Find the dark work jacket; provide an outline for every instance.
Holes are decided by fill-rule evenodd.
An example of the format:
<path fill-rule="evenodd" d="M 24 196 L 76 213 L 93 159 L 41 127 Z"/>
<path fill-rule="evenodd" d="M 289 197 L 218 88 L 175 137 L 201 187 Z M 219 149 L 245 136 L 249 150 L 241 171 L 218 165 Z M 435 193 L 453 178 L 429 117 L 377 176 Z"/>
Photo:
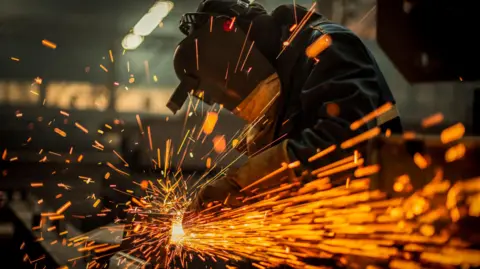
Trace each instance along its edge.
<path fill-rule="evenodd" d="M 302 165 L 296 172 L 315 169 L 344 157 L 351 152 L 342 150 L 338 146 L 336 151 L 312 163 L 308 162 L 308 158 L 312 156 L 320 149 L 325 149 L 332 145 L 339 145 L 346 140 L 377 126 L 376 120 L 371 121 L 354 131 L 350 130 L 350 125 L 387 102 L 395 104 L 393 96 L 374 58 L 359 38 L 347 28 L 327 20 L 319 14 L 314 14 L 291 43 L 274 63 L 281 81 L 282 91 L 274 112 L 267 116 L 273 124 L 269 129 L 268 135 L 260 136 L 255 141 L 259 148 L 269 145 L 266 150 L 251 157 L 244 166 L 231 173 L 236 182 L 242 188 L 280 167 L 282 163 L 300 161 Z M 295 23 L 293 5 L 285 5 L 277 8 L 272 15 L 281 29 L 283 42 L 291 36 L 289 29 Z M 308 58 L 305 52 L 307 47 L 324 34 L 330 35 L 333 43 L 317 56 L 318 60 Z M 393 134 L 402 132 L 401 120 L 397 117 L 381 126 L 382 131 L 389 129 Z M 339 114 L 333 115 L 327 113 L 327 106 L 333 102 L 339 109 Z M 300 6 L 295 7 L 299 23 L 308 10 Z M 282 150 L 287 152 L 282 155 Z"/>
<path fill-rule="evenodd" d="M 308 158 L 314 154 L 317 149 L 324 149 L 333 144 L 338 144 L 377 125 L 376 120 L 372 121 L 355 131 L 350 130 L 351 123 L 358 120 L 387 102 L 395 103 L 394 98 L 374 58 L 359 38 L 348 29 L 338 24 L 328 21 L 318 14 L 314 14 L 290 45 L 279 58 L 276 64 L 282 87 L 275 128 L 274 139 L 287 134 L 285 138 L 289 140 L 287 148 L 292 157 L 306 163 Z M 318 55 L 318 63 L 313 59 L 309 59 L 305 53 L 306 48 L 324 34 L 330 35 L 333 44 Z M 295 21 L 285 19 L 285 14 L 277 10 L 288 8 L 293 14 L 293 6 L 283 6 L 273 12 L 273 16 L 281 16 L 285 22 L 282 28 L 284 40 L 292 34 L 288 30 Z M 399 117 L 381 126 L 383 130 L 389 129 L 395 133 L 400 133 L 402 129 Z M 339 109 L 338 117 L 327 113 L 327 106 L 330 102 L 337 105 Z M 304 8 L 296 6 L 298 21 L 307 13 Z"/>

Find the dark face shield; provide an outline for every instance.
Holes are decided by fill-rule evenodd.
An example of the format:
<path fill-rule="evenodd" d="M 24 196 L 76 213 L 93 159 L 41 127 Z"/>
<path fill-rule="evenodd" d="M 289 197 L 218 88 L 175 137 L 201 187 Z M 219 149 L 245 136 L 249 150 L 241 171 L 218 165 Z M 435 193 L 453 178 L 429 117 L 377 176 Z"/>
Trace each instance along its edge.
<path fill-rule="evenodd" d="M 196 12 L 198 13 L 186 13 L 181 17 L 179 28 L 182 33 L 187 36 L 191 34 L 197 29 L 209 22 L 212 16 L 210 14 L 206 13 L 200 13 Z"/>
<path fill-rule="evenodd" d="M 200 15 L 190 23 L 185 25 L 184 30 L 190 34 L 178 45 L 174 58 L 174 67 L 176 74 L 180 81 L 180 85 L 176 88 L 167 105 L 174 114 L 180 109 L 190 93 L 209 104 L 217 103 L 232 111 L 256 88 L 259 83 L 277 72 L 266 58 L 259 52 L 251 41 L 246 39 L 246 34 L 240 29 L 235 27 L 228 17 L 214 17 L 208 16 L 207 20 L 201 19 L 203 23 L 199 23 Z"/>

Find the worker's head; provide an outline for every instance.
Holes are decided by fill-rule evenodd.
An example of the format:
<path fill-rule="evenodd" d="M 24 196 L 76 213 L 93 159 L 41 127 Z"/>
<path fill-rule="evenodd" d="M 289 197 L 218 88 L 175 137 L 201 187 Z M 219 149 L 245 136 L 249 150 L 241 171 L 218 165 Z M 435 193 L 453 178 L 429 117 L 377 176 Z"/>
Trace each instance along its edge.
<path fill-rule="evenodd" d="M 179 110 L 190 93 L 210 104 L 217 103 L 236 114 L 248 120 L 258 116 L 257 109 L 253 109 L 252 100 L 255 100 L 256 107 L 267 106 L 270 100 L 252 97 L 262 95 L 267 84 L 271 90 L 273 84 L 279 86 L 274 63 L 281 47 L 279 31 L 273 19 L 260 4 L 250 4 L 248 0 L 203 0 L 196 12 L 184 14 L 180 23 L 180 30 L 187 36 L 179 44 L 174 56 L 174 67 L 180 83 L 169 101 L 168 106 L 174 113 Z M 246 110 L 250 111 L 248 117 L 244 116 Z"/>

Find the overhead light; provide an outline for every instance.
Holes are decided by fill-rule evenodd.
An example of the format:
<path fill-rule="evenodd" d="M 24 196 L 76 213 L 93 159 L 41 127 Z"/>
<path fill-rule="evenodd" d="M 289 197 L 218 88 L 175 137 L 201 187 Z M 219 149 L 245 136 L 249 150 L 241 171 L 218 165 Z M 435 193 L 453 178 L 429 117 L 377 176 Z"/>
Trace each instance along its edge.
<path fill-rule="evenodd" d="M 142 36 L 148 36 L 158 27 L 161 22 L 168 14 L 173 7 L 173 3 L 169 1 L 160 1 L 155 4 L 149 11 L 149 12 L 142 17 L 138 23 L 134 26 L 133 31 L 134 34 Z"/>
<path fill-rule="evenodd" d="M 163 17 L 161 18 L 165 18 L 173 8 L 174 6 L 173 2 L 169 1 L 158 1 L 150 10 L 150 12 L 154 12 L 157 13 Z"/>
<path fill-rule="evenodd" d="M 130 33 L 131 34 L 127 34 L 122 41 L 122 47 L 126 50 L 134 50 L 140 46 L 144 39 L 142 36 Z"/>

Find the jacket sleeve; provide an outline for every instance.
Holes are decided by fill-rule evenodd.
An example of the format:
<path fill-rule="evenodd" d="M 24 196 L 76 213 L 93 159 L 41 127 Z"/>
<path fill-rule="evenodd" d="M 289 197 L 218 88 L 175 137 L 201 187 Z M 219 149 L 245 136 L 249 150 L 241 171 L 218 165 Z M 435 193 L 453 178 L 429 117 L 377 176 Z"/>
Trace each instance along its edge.
<path fill-rule="evenodd" d="M 301 111 L 301 118 L 306 128 L 289 137 L 287 149 L 291 159 L 300 161 L 304 167 L 313 169 L 337 160 L 349 152 L 343 151 L 338 146 L 337 150 L 311 164 L 307 159 L 312 156 L 319 150 L 325 149 L 332 145 L 338 145 L 344 141 L 376 126 L 375 120 L 368 123 L 353 132 L 350 128 L 350 124 L 378 108 L 381 97 L 382 91 L 388 91 L 382 83 L 383 77 L 374 60 L 370 55 L 362 42 L 353 33 L 345 31 L 331 34 L 332 44 L 318 56 L 319 62 L 315 64 L 306 81 L 300 91 Z M 312 41 L 319 37 L 321 33 L 317 32 Z"/>

